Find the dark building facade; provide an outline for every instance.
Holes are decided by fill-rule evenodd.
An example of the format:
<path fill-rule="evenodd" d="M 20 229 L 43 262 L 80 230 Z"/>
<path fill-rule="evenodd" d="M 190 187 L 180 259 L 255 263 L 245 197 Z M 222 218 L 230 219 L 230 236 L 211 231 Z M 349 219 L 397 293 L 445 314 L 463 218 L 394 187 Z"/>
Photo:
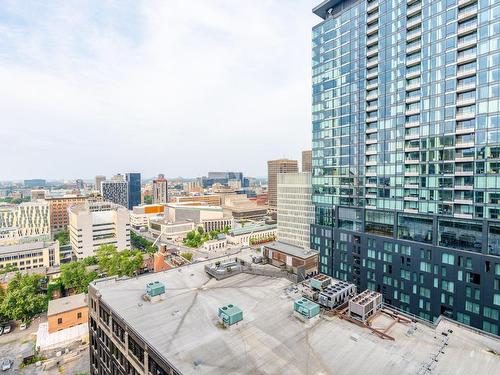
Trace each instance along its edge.
<path fill-rule="evenodd" d="M 128 184 L 128 207 L 130 211 L 134 206 L 141 205 L 141 173 L 126 173 L 126 181 Z"/>
<path fill-rule="evenodd" d="M 434 321 L 440 314 L 494 334 L 499 335 L 500 283 L 500 179 L 500 109 L 498 103 L 500 96 L 500 46 L 492 40 L 498 40 L 500 8 L 487 1 L 463 0 L 409 1 L 368 0 L 326 0 L 313 10 L 322 20 L 313 30 L 313 200 L 316 212 L 315 224 L 311 229 L 311 247 L 320 251 L 320 271 L 337 278 L 355 282 L 361 290 L 368 288 L 381 292 L 386 303 L 426 320 Z"/>

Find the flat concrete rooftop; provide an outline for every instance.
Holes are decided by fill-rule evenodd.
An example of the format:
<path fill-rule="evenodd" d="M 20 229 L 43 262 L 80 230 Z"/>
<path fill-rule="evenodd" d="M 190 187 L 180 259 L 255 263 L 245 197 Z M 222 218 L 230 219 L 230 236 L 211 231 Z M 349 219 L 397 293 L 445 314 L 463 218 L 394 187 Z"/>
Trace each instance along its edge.
<path fill-rule="evenodd" d="M 500 367 L 500 341 L 445 320 L 441 321 L 437 329 L 418 323 L 414 332 L 408 335 L 409 326 L 397 323 L 387 333 L 394 337 L 395 341 L 383 340 L 366 329 L 338 318 L 321 317 L 317 323 L 309 327 L 293 316 L 293 299 L 288 290 L 291 284 L 287 279 L 241 274 L 219 281 L 208 278 L 203 269 L 205 262 L 189 266 L 126 280 L 110 280 L 95 282 L 94 286 L 101 294 L 101 300 L 119 315 L 153 347 L 184 374 L 313 374 L 317 375 L 338 374 L 483 374 L 497 374 Z M 219 328 L 217 317 L 218 307 L 233 303 L 243 310 L 243 321 L 228 329 Z M 145 291 L 146 284 L 153 281 L 163 281 L 166 286 L 166 299 L 156 303 L 146 302 L 141 298 Z M 432 356 L 438 353 L 444 337 L 441 331 L 453 330 L 443 354 L 439 355 L 438 362 L 432 361 Z M 382 315 L 374 320 L 373 327 L 385 327 L 390 319 Z M 432 363 L 432 372 L 422 372 L 428 363 Z"/>

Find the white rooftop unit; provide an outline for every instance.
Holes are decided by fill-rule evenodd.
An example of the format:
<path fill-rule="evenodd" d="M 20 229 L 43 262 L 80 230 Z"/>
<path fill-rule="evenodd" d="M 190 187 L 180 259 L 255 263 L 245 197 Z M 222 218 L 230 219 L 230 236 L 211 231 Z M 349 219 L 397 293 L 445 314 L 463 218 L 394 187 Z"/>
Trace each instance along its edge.
<path fill-rule="evenodd" d="M 346 302 L 356 294 L 356 286 L 353 284 L 348 282 L 335 279 L 332 278 L 329 286 L 327 286 L 324 290 L 320 292 L 319 297 L 319 303 L 323 306 L 329 308 L 333 308 L 341 305 Z"/>
<path fill-rule="evenodd" d="M 353 298 L 349 300 L 349 317 L 362 321 L 364 323 L 366 323 L 368 319 L 382 308 L 382 296 L 380 293 L 372 291 L 368 289 Z"/>

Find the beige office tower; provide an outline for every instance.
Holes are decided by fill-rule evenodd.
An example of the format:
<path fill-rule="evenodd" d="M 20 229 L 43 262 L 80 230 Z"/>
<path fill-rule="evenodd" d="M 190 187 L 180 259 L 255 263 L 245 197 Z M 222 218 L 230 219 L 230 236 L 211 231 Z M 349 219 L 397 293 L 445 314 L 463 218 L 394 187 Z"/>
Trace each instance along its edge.
<path fill-rule="evenodd" d="M 106 176 L 102 175 L 99 175 L 95 177 L 95 190 L 100 192 L 101 190 L 101 185 L 103 181 L 106 181 Z"/>
<path fill-rule="evenodd" d="M 312 172 L 312 150 L 304 150 L 306 151 L 302 151 L 302 172 Z"/>
<path fill-rule="evenodd" d="M 296 160 L 282 159 L 278 160 L 274 160 L 268 161 L 268 196 L 269 208 L 272 212 L 277 210 L 277 173 L 298 173 L 298 164 Z"/>
<path fill-rule="evenodd" d="M 168 203 L 168 191 L 167 180 L 165 179 L 163 174 L 160 174 L 157 179 L 153 179 L 153 203 L 156 204 L 164 204 Z"/>

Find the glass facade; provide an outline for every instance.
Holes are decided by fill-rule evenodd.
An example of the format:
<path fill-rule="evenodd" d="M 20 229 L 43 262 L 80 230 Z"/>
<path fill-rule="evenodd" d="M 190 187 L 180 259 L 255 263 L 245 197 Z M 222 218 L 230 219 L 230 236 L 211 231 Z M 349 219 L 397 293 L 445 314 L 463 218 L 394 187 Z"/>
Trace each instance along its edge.
<path fill-rule="evenodd" d="M 141 173 L 126 173 L 126 180 L 128 184 L 128 207 L 130 211 L 134 206 L 141 205 Z"/>
<path fill-rule="evenodd" d="M 316 223 L 311 230 L 311 246 L 321 251 L 321 270 L 336 277 L 356 281 L 362 287 L 370 287 L 382 292 L 387 302 L 429 320 L 445 315 L 482 329 L 487 318 L 481 312 L 485 306 L 493 308 L 493 292 L 500 282 L 492 270 L 500 261 L 500 59 L 500 0 L 331 0 L 323 3 L 313 11 L 324 20 L 313 28 L 312 42 L 313 124 L 313 199 L 316 209 Z M 479 279 L 471 274 L 480 276 L 478 301 L 469 301 L 455 295 L 455 291 Z M 393 273 L 405 268 L 411 273 L 410 280 L 403 282 Z M 455 259 L 454 264 L 442 264 L 442 251 Z M 479 313 L 465 309 L 471 302 L 479 305 Z M 377 254 L 374 260 L 368 259 L 369 249 Z M 400 253 L 402 247 L 409 249 L 410 257 Z M 430 257 L 425 260 L 418 259 L 422 251 Z M 486 325 L 491 333 L 498 328 Z M 467 271 L 466 262 L 470 262 L 472 270 Z"/>

